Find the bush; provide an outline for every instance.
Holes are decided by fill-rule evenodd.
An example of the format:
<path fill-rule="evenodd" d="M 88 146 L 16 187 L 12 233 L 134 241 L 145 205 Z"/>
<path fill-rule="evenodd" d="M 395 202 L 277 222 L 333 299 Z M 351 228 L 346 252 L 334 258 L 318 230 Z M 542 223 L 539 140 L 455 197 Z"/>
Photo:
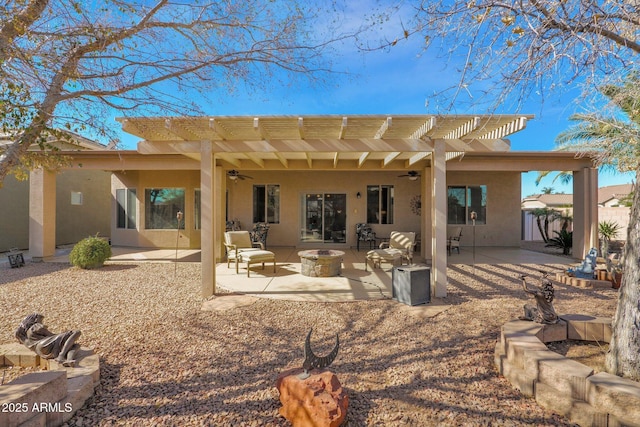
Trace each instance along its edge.
<path fill-rule="evenodd" d="M 563 251 L 563 255 L 568 255 L 571 253 L 572 245 L 572 233 L 565 230 L 561 230 L 560 232 L 554 231 L 557 236 L 555 238 L 551 238 L 545 246 L 548 247 L 552 247 L 561 248 Z"/>
<path fill-rule="evenodd" d="M 618 234 L 622 227 L 618 223 L 614 221 L 603 221 L 599 223 L 599 232 L 601 239 L 601 257 L 608 257 L 610 243 Z"/>
<path fill-rule="evenodd" d="M 86 238 L 77 243 L 70 252 L 69 259 L 72 264 L 83 269 L 91 269 L 101 267 L 107 259 L 111 257 L 112 253 L 108 241 L 102 238 L 96 236 Z"/>

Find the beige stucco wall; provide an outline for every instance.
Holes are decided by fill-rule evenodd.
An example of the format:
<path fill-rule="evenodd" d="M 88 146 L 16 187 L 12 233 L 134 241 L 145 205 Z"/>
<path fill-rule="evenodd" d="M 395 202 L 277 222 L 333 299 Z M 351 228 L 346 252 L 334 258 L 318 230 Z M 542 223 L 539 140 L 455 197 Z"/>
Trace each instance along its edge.
<path fill-rule="evenodd" d="M 58 173 L 56 181 L 56 245 L 75 243 L 84 238 L 98 234 L 105 237 L 110 235 L 110 172 L 94 170 L 69 170 Z M 71 192 L 82 192 L 82 205 L 71 205 Z"/>
<path fill-rule="evenodd" d="M 194 205 L 195 191 L 200 185 L 200 171 L 162 171 L 130 171 L 114 173 L 111 180 L 111 226 L 112 244 L 122 246 L 172 248 L 177 246 L 181 248 L 200 248 L 200 231 L 194 229 Z M 183 188 L 185 192 L 184 220 L 185 228 L 178 233 L 175 229 L 153 230 L 145 230 L 145 211 L 143 201 L 145 194 L 145 190 L 151 188 Z M 137 230 L 121 229 L 116 228 L 117 212 L 116 189 L 135 188 L 137 192 Z"/>
<path fill-rule="evenodd" d="M 18 181 L 11 174 L 5 178 L 2 188 L 0 188 L 0 251 L 7 251 L 12 248 L 16 247 L 22 249 L 27 249 L 29 242 L 28 230 L 29 222 L 29 181 Z"/>
<path fill-rule="evenodd" d="M 110 173 L 96 170 L 68 170 L 56 174 L 56 245 L 70 244 L 78 241 L 85 237 L 99 233 L 103 236 L 108 236 L 110 231 L 110 214 L 109 179 Z M 6 251 L 14 247 L 22 249 L 27 249 L 29 245 L 29 180 L 19 181 L 10 175 L 6 177 L 0 192 L 0 251 Z M 83 205 L 71 205 L 71 191 L 83 193 Z"/>
<path fill-rule="evenodd" d="M 421 232 L 420 218 L 411 211 L 410 200 L 421 193 L 421 180 L 411 181 L 406 178 L 399 178 L 400 172 L 392 171 L 246 171 L 253 179 L 239 180 L 235 183 L 225 178 L 228 195 L 228 218 L 241 221 L 242 229 L 249 230 L 252 226 L 253 185 L 279 184 L 281 201 L 280 224 L 271 224 L 267 242 L 268 246 L 287 246 L 306 247 L 299 240 L 302 195 L 309 193 L 343 193 L 347 195 L 347 244 L 331 243 L 327 247 L 356 247 L 355 223 L 366 222 L 366 185 L 393 185 L 395 194 L 395 224 L 371 224 L 378 236 L 387 237 L 393 230 Z M 112 177 L 111 235 L 114 245 L 148 247 L 176 247 L 176 230 L 145 230 L 142 200 L 145 188 L 170 187 L 185 188 L 185 230 L 180 230 L 179 247 L 197 249 L 200 245 L 200 231 L 194 229 L 193 212 L 194 190 L 199 187 L 199 171 L 128 171 L 124 173 L 114 173 Z M 521 182 L 519 172 L 448 172 L 446 185 L 487 185 L 487 225 L 476 225 L 476 246 L 518 246 L 520 239 L 520 204 Z M 138 230 L 115 229 L 116 213 L 115 190 L 119 188 L 136 188 L 138 197 Z M 469 226 L 464 226 L 462 246 L 472 246 L 473 229 Z M 422 202 L 422 213 L 429 222 L 430 202 Z M 428 179 L 428 169 L 422 173 L 422 179 Z M 424 238 L 430 239 L 430 230 L 426 230 Z M 448 234 L 456 227 L 449 226 Z M 225 209 L 223 198 L 220 209 Z M 359 200 L 356 195 L 359 191 L 362 196 Z"/>
<path fill-rule="evenodd" d="M 399 172 L 331 172 L 284 172 L 253 171 L 246 173 L 254 178 L 229 184 L 229 218 L 239 220 L 244 230 L 252 227 L 252 185 L 263 184 L 281 184 L 281 224 L 272 224 L 269 232 L 268 245 L 281 246 L 304 246 L 299 243 L 299 236 L 302 195 L 306 193 L 331 192 L 347 194 L 347 242 L 345 246 L 356 246 L 355 223 L 366 222 L 366 186 L 376 184 L 393 185 L 395 193 L 395 222 L 389 225 L 371 224 L 377 236 L 389 236 L 390 232 L 395 230 L 420 232 L 420 218 L 410 210 L 410 201 L 412 197 L 420 194 L 421 182 L 398 177 Z M 476 226 L 476 246 L 518 246 L 520 233 L 520 205 L 521 183 L 519 172 L 496 173 L 488 172 L 449 172 L 447 178 L 447 185 L 469 185 L 486 184 L 488 188 L 488 225 Z M 471 245 L 472 226 L 464 226 L 462 246 Z M 422 204 L 423 215 L 429 212 L 430 206 L 429 201 Z M 357 200 L 356 193 L 362 193 L 362 198 Z M 331 246 L 341 246 L 332 242 Z M 425 234 L 425 238 L 429 239 L 429 234 Z"/>
<path fill-rule="evenodd" d="M 395 199 L 395 224 L 384 225 L 378 224 L 371 224 L 378 236 L 388 236 L 391 231 L 398 230 L 420 232 L 420 218 L 412 213 L 409 208 L 410 197 L 420 194 L 420 181 L 397 178 L 398 172 L 379 172 L 287 171 L 252 171 L 246 173 L 255 179 L 228 183 L 229 206 L 228 210 L 229 218 L 239 220 L 244 230 L 252 227 L 253 185 L 280 184 L 281 220 L 279 224 L 271 224 L 267 242 L 269 246 L 305 246 L 299 242 L 300 230 L 301 202 L 304 193 L 343 193 L 347 195 L 346 218 L 347 244 L 330 243 L 332 247 L 356 246 L 355 223 L 366 222 L 366 193 L 367 185 L 394 185 Z M 359 191 L 362 196 L 359 200 L 356 195 Z"/>
<path fill-rule="evenodd" d="M 517 172 L 449 172 L 447 176 L 447 185 L 487 185 L 487 224 L 476 225 L 475 234 L 475 246 L 519 246 L 521 233 L 521 208 L 520 204 L 521 190 L 521 174 Z M 472 225 L 463 226 L 463 237 L 461 241 L 461 246 L 472 246 L 474 233 Z M 449 226 L 448 235 L 458 226 Z"/>

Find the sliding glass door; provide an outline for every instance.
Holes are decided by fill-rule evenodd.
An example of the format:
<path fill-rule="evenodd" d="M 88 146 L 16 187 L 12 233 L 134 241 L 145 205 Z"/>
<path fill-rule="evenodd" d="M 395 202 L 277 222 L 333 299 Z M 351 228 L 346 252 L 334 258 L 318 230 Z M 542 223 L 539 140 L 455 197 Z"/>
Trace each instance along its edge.
<path fill-rule="evenodd" d="M 301 218 L 301 242 L 306 243 L 346 243 L 346 194 L 328 193 L 309 193 L 302 195 L 301 206 L 302 211 Z"/>

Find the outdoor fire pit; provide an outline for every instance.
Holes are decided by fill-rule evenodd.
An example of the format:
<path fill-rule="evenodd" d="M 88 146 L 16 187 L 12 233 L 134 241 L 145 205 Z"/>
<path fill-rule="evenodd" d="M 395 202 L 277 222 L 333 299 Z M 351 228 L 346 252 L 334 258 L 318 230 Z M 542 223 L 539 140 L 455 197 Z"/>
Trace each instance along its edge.
<path fill-rule="evenodd" d="M 334 250 L 305 250 L 298 253 L 301 259 L 301 274 L 310 277 L 331 277 L 339 275 L 341 270 L 342 257 L 346 254 L 342 251 Z"/>

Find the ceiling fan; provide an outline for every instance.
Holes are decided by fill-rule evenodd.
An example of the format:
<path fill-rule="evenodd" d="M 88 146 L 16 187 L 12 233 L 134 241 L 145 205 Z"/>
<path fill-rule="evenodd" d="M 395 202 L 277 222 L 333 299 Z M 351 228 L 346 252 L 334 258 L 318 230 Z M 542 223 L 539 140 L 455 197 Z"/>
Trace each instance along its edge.
<path fill-rule="evenodd" d="M 227 175 L 232 181 L 236 182 L 239 178 L 241 180 L 250 179 L 254 179 L 248 175 L 244 175 L 239 172 L 240 171 L 234 170 L 228 170 Z"/>
<path fill-rule="evenodd" d="M 411 170 L 412 171 L 408 171 L 407 174 L 397 176 L 400 177 L 409 177 L 409 180 L 416 181 L 420 175 L 417 171 Z"/>

